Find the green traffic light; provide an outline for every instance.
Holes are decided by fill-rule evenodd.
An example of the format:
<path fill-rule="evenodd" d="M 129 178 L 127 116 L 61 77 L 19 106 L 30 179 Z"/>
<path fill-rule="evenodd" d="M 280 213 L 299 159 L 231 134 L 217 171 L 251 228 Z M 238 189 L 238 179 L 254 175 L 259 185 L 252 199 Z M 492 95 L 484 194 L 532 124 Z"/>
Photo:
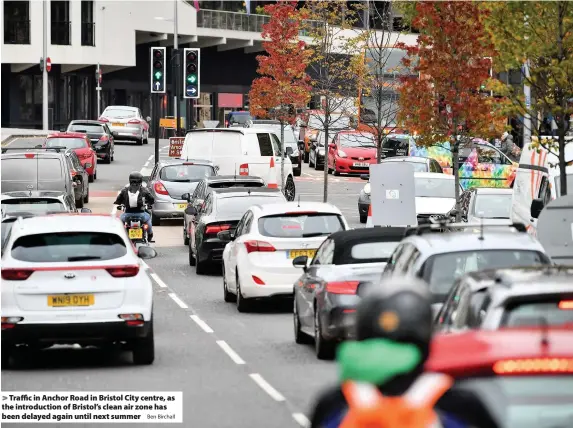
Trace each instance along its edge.
<path fill-rule="evenodd" d="M 162 72 L 158 71 L 154 73 L 154 74 L 156 80 L 160 80 L 162 76 Z"/>
<path fill-rule="evenodd" d="M 193 84 L 197 82 L 197 76 L 193 74 L 191 74 L 187 76 L 187 82 L 191 84 Z"/>

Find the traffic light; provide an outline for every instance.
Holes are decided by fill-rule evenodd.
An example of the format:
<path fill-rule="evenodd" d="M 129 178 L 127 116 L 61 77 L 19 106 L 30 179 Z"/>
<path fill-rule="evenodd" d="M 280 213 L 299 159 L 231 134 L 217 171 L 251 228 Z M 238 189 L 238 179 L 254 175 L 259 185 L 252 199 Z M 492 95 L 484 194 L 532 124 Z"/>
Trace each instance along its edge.
<path fill-rule="evenodd" d="M 184 88 L 185 88 L 183 96 L 188 99 L 198 99 L 200 94 L 200 49 L 196 48 L 184 48 L 184 61 L 183 74 Z"/>
<path fill-rule="evenodd" d="M 166 47 L 151 47 L 151 93 L 166 93 L 166 61 L 165 57 Z"/>

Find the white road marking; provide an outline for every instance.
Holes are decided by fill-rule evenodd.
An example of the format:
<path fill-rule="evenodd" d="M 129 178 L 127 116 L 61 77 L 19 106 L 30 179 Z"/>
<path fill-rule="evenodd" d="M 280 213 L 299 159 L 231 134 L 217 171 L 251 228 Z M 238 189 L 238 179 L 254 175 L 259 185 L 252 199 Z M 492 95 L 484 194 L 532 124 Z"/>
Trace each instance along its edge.
<path fill-rule="evenodd" d="M 151 278 L 162 288 L 167 288 L 167 287 L 166 283 L 163 282 L 158 275 L 154 273 L 150 273 Z M 184 305 L 185 305 L 184 309 L 188 307 L 183 302 L 179 300 L 178 304 L 181 306 L 180 302 Z M 171 297 L 175 300 L 175 299 L 172 295 Z M 176 295 L 173 296 L 177 297 Z"/>
<path fill-rule="evenodd" d="M 149 166 L 149 161 L 144 164 L 144 168 L 150 167 Z"/>
<path fill-rule="evenodd" d="M 189 307 L 174 293 L 170 293 L 169 296 L 175 303 L 183 309 L 187 309 Z"/>
<path fill-rule="evenodd" d="M 116 216 L 117 211 L 117 207 L 118 206 L 114 205 L 111 211 L 111 215 L 112 217 Z"/>
<path fill-rule="evenodd" d="M 151 155 L 148 159 L 148 161 L 149 163 L 152 159 L 153 161 L 154 155 Z"/>
<path fill-rule="evenodd" d="M 141 264 L 143 265 L 146 270 L 150 270 L 150 268 L 148 264 L 143 260 L 141 260 Z"/>
<path fill-rule="evenodd" d="M 190 317 L 201 329 L 207 333 L 213 333 L 214 331 L 202 320 L 196 315 L 191 315 Z"/>
<path fill-rule="evenodd" d="M 221 348 L 233 361 L 234 362 L 239 365 L 243 365 L 247 363 L 223 340 L 219 340 L 215 342 L 221 347 Z"/>
<path fill-rule="evenodd" d="M 315 177 L 314 176 L 308 173 L 304 172 L 302 172 L 302 176 L 303 175 L 311 177 Z"/>
<path fill-rule="evenodd" d="M 249 375 L 262 389 L 276 401 L 286 401 L 285 397 L 281 394 L 275 389 L 259 374 L 255 373 Z"/>
<path fill-rule="evenodd" d="M 293 413 L 292 416 L 295 420 L 300 425 L 305 428 L 309 428 L 310 426 L 310 422 L 306 416 L 304 414 L 300 413 Z"/>

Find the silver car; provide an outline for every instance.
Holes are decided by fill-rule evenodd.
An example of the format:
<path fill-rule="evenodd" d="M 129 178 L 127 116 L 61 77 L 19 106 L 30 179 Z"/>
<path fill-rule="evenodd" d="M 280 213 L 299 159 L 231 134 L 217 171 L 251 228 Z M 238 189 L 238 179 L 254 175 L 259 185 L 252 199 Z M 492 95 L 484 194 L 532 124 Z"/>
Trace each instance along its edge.
<path fill-rule="evenodd" d="M 184 218 L 184 211 L 187 207 L 188 201 L 181 197 L 183 194 L 188 193 L 192 194 L 199 182 L 205 178 L 217 175 L 217 169 L 212 162 L 204 160 L 195 160 L 169 159 L 167 160 L 161 160 L 154 168 L 149 178 L 148 187 L 155 200 L 152 209 L 152 225 L 159 225 L 162 219 Z"/>
<path fill-rule="evenodd" d="M 113 134 L 116 135 L 116 140 L 127 140 L 136 141 L 138 145 L 148 144 L 149 132 L 149 128 L 150 116 L 144 119 L 139 108 L 128 106 L 108 106 L 100 116 L 99 121 L 106 123 Z"/>

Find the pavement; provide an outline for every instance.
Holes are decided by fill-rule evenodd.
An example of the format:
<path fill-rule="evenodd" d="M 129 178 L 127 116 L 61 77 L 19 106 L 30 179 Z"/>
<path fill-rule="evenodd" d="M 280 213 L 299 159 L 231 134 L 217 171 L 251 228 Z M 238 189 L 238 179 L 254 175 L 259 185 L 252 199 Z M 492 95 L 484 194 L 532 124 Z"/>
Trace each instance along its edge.
<path fill-rule="evenodd" d="M 294 342 L 291 304 L 264 302 L 251 314 L 240 314 L 234 304 L 223 302 L 222 278 L 219 271 L 198 276 L 188 262 L 188 249 L 183 244 L 181 220 L 174 220 L 153 228 L 159 257 L 147 261 L 148 271 L 155 285 L 154 311 L 156 358 L 152 366 L 133 366 L 128 352 L 106 353 L 92 348 L 56 347 L 28 356 L 15 369 L 2 371 L 1 391 L 183 391 L 184 426 L 192 428 L 244 428 L 305 427 L 317 394 L 338 380 L 335 363 L 317 360 L 312 345 L 298 345 Z M 97 213 L 111 213 L 116 193 L 127 183 L 128 174 L 135 169 L 147 173 L 154 164 L 154 145 L 151 139 L 150 144 L 142 146 L 116 143 L 115 161 L 108 165 L 98 164 L 98 179 L 90 185 L 90 203 L 85 205 Z M 330 177 L 329 202 L 339 207 L 352 227 L 361 227 L 357 210 L 358 195 L 365 182 L 358 177 Z M 308 168 L 304 163 L 302 176 L 295 178 L 297 194 L 302 201 L 323 201 L 323 172 Z M 14 140 L 8 144 L 13 147 L 34 147 L 39 139 L 26 137 Z M 167 157 L 168 140 L 160 140 L 160 157 Z M 77 424 L 97 428 L 97 424 Z M 6 422 L 6 426 L 22 426 Z"/>

